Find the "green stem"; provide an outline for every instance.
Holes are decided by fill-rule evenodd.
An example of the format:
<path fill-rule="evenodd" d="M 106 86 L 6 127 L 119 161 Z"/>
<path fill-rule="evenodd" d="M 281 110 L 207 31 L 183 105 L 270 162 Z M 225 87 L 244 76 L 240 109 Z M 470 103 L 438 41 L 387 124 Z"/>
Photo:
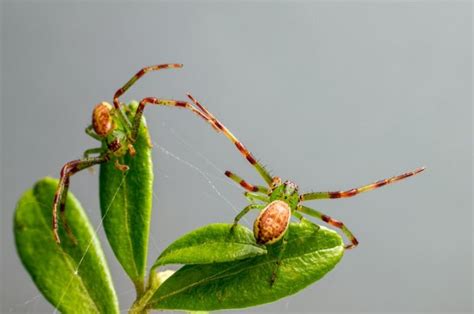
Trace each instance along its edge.
<path fill-rule="evenodd" d="M 144 280 L 140 280 L 135 282 L 134 282 L 137 298 L 137 299 L 141 297 L 145 291 Z"/>
<path fill-rule="evenodd" d="M 148 303 L 148 302 L 155 292 L 158 287 L 154 288 L 156 289 L 149 289 L 141 296 L 142 297 L 137 299 L 129 310 L 129 314 L 137 314 L 148 313 L 148 309 L 146 307 Z"/>
<path fill-rule="evenodd" d="M 147 309 L 148 302 L 152 297 L 161 284 L 166 278 L 160 278 L 160 274 L 158 274 L 154 269 L 150 269 L 148 286 L 145 291 L 142 290 L 140 294 L 137 288 L 137 298 L 129 310 L 129 314 L 139 314 L 148 313 L 149 309 Z M 143 290 L 143 282 L 141 286 Z"/>

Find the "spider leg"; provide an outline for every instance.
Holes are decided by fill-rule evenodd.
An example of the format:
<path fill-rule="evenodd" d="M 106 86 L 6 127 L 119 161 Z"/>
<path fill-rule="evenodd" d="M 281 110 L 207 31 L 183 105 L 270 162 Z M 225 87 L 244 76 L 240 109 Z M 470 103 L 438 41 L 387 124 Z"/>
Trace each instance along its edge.
<path fill-rule="evenodd" d="M 92 125 L 88 126 L 85 130 L 86 134 L 99 141 L 102 141 L 102 138 L 98 135 L 97 135 L 93 129 L 93 126 Z"/>
<path fill-rule="evenodd" d="M 260 193 L 248 192 L 244 192 L 244 196 L 252 203 L 253 203 L 256 201 L 260 201 L 265 203 L 269 203 L 270 202 L 270 198 L 266 195 Z"/>
<path fill-rule="evenodd" d="M 292 213 L 293 217 L 294 216 L 302 222 L 309 223 L 315 228 L 315 231 L 319 230 L 320 226 L 305 218 L 301 213 L 294 211 Z"/>
<path fill-rule="evenodd" d="M 185 108 L 190 110 L 207 121 L 208 117 L 198 110 L 191 104 L 185 101 L 170 100 L 166 99 L 161 99 L 153 97 L 148 97 L 141 100 L 138 107 L 137 107 L 133 121 L 131 136 L 132 143 L 136 139 L 141 121 L 141 118 L 143 114 L 144 109 L 147 104 L 160 105 L 164 106 Z"/>
<path fill-rule="evenodd" d="M 376 189 L 388 184 L 390 184 L 404 179 L 422 172 L 426 168 L 422 167 L 414 170 L 400 175 L 385 179 L 360 187 L 351 189 L 344 191 L 322 192 L 314 192 L 302 194 L 300 197 L 300 201 L 304 201 L 318 199 L 326 199 L 345 198 L 352 197 L 358 194 Z"/>
<path fill-rule="evenodd" d="M 191 95 L 187 94 L 188 96 L 198 108 L 202 111 L 205 118 L 218 132 L 222 132 L 228 139 L 232 141 L 239 151 L 257 171 L 262 177 L 269 186 L 270 186 L 272 182 L 272 178 L 268 171 L 259 163 L 251 153 L 235 136 L 202 105 Z"/>
<path fill-rule="evenodd" d="M 304 220 L 305 220 L 304 216 L 301 214 L 295 211 L 293 211 L 292 214 L 294 216 L 302 222 Z"/>
<path fill-rule="evenodd" d="M 266 206 L 262 204 L 251 204 L 247 206 L 234 218 L 234 222 L 231 228 L 231 232 L 234 229 L 242 217 L 246 214 L 251 210 L 254 209 L 258 209 L 260 210 L 264 208 Z"/>
<path fill-rule="evenodd" d="M 162 70 L 162 69 L 177 68 L 181 68 L 184 66 L 181 64 L 162 64 L 160 65 L 156 65 L 145 67 L 140 70 L 126 83 L 119 89 L 115 93 L 113 102 L 116 109 L 119 109 L 120 105 L 119 97 L 123 95 L 135 82 L 148 72 Z"/>
<path fill-rule="evenodd" d="M 100 147 L 97 148 L 87 149 L 83 154 L 84 159 L 89 159 L 91 154 L 100 154 L 104 152 L 105 151 L 104 148 Z"/>
<path fill-rule="evenodd" d="M 119 158 L 115 159 L 114 165 L 116 169 L 120 171 L 125 172 L 129 170 L 129 166 L 124 164 L 121 164 L 118 159 Z"/>
<path fill-rule="evenodd" d="M 344 224 L 343 222 L 334 219 L 318 211 L 311 208 L 305 206 L 299 205 L 296 210 L 316 218 L 320 219 L 328 224 L 337 228 L 340 229 L 351 242 L 351 244 L 345 245 L 344 249 L 350 249 L 355 247 L 359 244 L 357 240 L 351 232 Z"/>
<path fill-rule="evenodd" d="M 69 188 L 70 177 L 67 177 L 64 182 L 64 188 L 61 196 L 60 211 L 60 215 L 63 226 L 68 236 L 75 245 L 77 245 L 77 240 L 73 234 L 67 222 L 65 214 L 65 208 L 68 190 Z"/>
<path fill-rule="evenodd" d="M 270 280 L 270 285 L 273 286 L 277 278 L 278 272 L 284 252 L 286 249 L 287 244 L 288 240 L 289 231 L 288 229 L 283 237 L 281 246 L 279 249 L 278 256 L 274 266 Z"/>
<path fill-rule="evenodd" d="M 59 244 L 60 242 L 58 231 L 57 210 L 59 204 L 61 212 L 64 212 L 65 208 L 65 204 L 69 185 L 69 180 L 70 176 L 82 170 L 97 164 L 103 163 L 109 161 L 109 155 L 104 155 L 104 156 L 85 159 L 74 160 L 67 163 L 62 167 L 60 174 L 60 178 L 58 186 L 56 190 L 53 203 L 52 216 L 52 221 L 53 233 L 55 241 Z M 62 222 L 67 225 L 64 221 Z"/>
<path fill-rule="evenodd" d="M 86 149 L 88 150 L 84 151 L 83 156 L 84 159 L 87 159 L 91 157 L 90 155 L 95 154 L 102 154 L 105 150 L 104 148 L 101 147 L 99 148 Z M 93 167 L 89 167 L 88 170 L 92 175 L 94 173 L 94 169 Z M 67 193 L 66 191 L 66 193 L 65 196 Z"/>
<path fill-rule="evenodd" d="M 268 188 L 267 188 L 263 186 L 255 186 L 249 183 L 248 183 L 240 177 L 233 173 L 229 171 L 225 171 L 225 175 L 248 191 L 251 192 L 258 192 L 266 194 L 268 192 Z"/>

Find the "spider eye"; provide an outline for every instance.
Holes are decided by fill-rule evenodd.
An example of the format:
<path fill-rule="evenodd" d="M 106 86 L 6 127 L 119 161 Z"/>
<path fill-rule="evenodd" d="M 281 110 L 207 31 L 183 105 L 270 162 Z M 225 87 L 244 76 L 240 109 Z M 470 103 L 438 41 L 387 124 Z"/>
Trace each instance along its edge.
<path fill-rule="evenodd" d="M 93 111 L 92 118 L 92 124 L 93 128 L 97 135 L 104 137 L 108 134 L 113 130 L 113 121 L 111 111 L 112 111 L 112 107 L 109 103 L 105 102 L 100 102 L 102 103 L 97 104 Z"/>

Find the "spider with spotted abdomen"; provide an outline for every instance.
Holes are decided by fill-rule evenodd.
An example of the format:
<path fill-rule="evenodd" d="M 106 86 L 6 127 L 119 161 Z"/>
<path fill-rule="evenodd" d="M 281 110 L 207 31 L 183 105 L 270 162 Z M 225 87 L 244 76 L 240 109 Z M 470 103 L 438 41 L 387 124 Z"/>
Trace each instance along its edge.
<path fill-rule="evenodd" d="M 141 68 L 124 86 L 117 90 L 113 98 L 113 106 L 107 102 L 102 102 L 96 105 L 92 114 L 92 122 L 90 126 L 86 128 L 86 133 L 95 139 L 101 142 L 101 147 L 85 150 L 83 158 L 67 162 L 62 168 L 60 174 L 60 180 L 56 190 L 52 208 L 52 220 L 53 236 L 57 243 L 61 243 L 58 232 L 58 219 L 57 215 L 58 207 L 64 228 L 70 238 L 75 242 L 76 241 L 66 221 L 65 214 L 66 197 L 68 192 L 71 176 L 80 171 L 98 164 L 114 161 L 117 169 L 121 171 L 127 171 L 129 166 L 118 163 L 119 158 L 127 154 L 134 156 L 136 152 L 133 146 L 137 138 L 143 112 L 146 105 L 149 104 L 187 108 L 193 111 L 198 115 L 207 120 L 208 118 L 186 101 L 163 99 L 152 97 L 143 98 L 139 103 L 131 122 L 125 113 L 124 104 L 120 103 L 119 98 L 139 79 L 148 72 L 164 69 L 181 68 L 183 64 L 162 64 Z"/>
<path fill-rule="evenodd" d="M 232 133 L 192 96 L 187 95 L 201 112 L 200 116 L 206 119 L 216 131 L 222 133 L 231 140 L 238 150 L 259 173 L 268 186 L 254 185 L 249 183 L 230 171 L 226 171 L 225 175 L 245 189 L 244 195 L 251 202 L 234 219 L 233 228 L 237 225 L 240 219 L 251 210 L 261 210 L 254 223 L 254 235 L 257 243 L 268 245 L 273 244 L 281 240 L 283 241 L 275 269 L 272 274 L 271 283 L 275 281 L 276 276 L 281 257 L 287 242 L 289 223 L 292 215 L 300 220 L 304 219 L 304 214 L 320 219 L 328 224 L 341 230 L 351 242 L 343 247 L 350 250 L 358 245 L 358 241 L 344 223 L 307 206 L 303 205 L 305 201 L 321 199 L 327 199 L 348 198 L 404 179 L 422 172 L 425 168 L 421 167 L 409 172 L 359 187 L 342 191 L 324 192 L 299 193 L 298 186 L 290 181 L 282 182 L 281 178 L 276 176 L 272 177 L 262 164 L 257 161 L 251 153 Z"/>

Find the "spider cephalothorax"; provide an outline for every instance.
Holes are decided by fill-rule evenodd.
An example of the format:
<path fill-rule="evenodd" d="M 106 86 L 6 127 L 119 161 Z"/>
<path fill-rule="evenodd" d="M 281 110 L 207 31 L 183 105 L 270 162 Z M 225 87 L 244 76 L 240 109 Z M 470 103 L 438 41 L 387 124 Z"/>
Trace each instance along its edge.
<path fill-rule="evenodd" d="M 289 205 L 292 210 L 295 210 L 299 200 L 298 187 L 296 184 L 288 180 L 283 183 L 278 184 L 272 187 L 269 194 L 270 201 L 281 200 L 285 202 Z M 277 177 L 281 183 L 281 180 L 277 176 Z"/>

